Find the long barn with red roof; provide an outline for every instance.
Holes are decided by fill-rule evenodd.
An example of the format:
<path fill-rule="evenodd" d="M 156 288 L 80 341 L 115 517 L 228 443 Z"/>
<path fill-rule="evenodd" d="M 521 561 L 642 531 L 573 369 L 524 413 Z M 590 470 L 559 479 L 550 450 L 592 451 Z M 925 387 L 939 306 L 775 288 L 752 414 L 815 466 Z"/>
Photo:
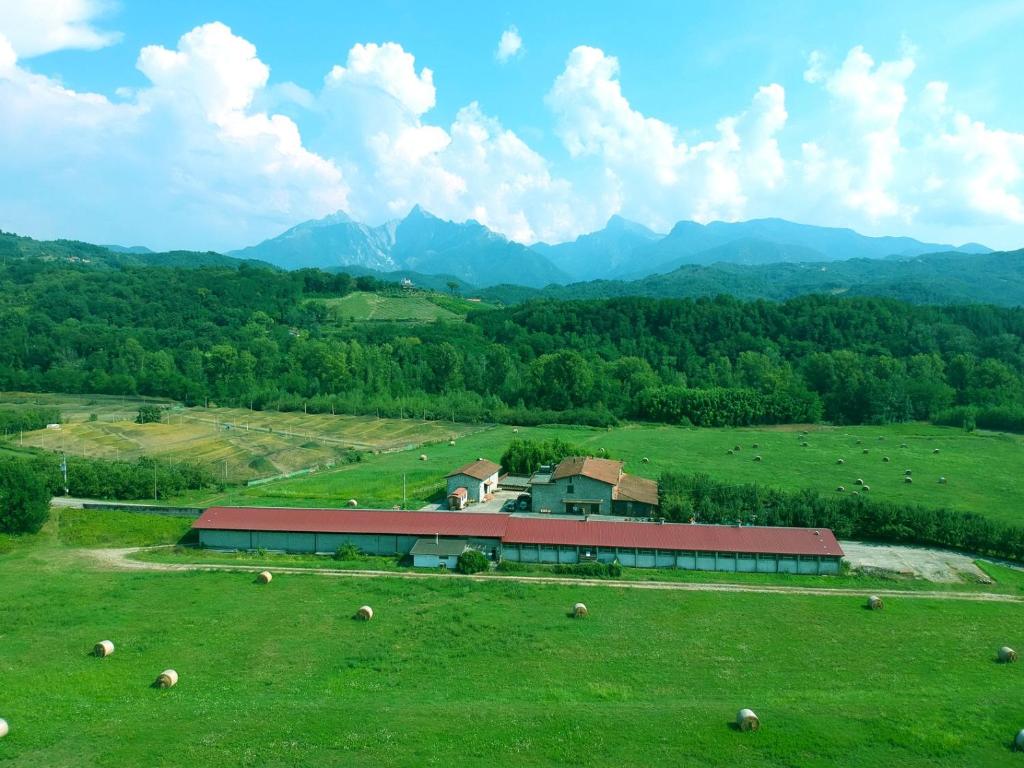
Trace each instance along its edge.
<path fill-rule="evenodd" d="M 592 518 L 578 519 L 551 516 L 421 511 L 211 507 L 194 523 L 202 547 L 236 550 L 263 550 L 328 554 L 349 543 L 372 555 L 408 555 L 420 540 L 459 542 L 485 552 L 490 558 L 535 563 L 619 562 L 627 566 L 749 572 L 838 573 L 843 551 L 831 530 L 825 529 L 634 522 Z"/>

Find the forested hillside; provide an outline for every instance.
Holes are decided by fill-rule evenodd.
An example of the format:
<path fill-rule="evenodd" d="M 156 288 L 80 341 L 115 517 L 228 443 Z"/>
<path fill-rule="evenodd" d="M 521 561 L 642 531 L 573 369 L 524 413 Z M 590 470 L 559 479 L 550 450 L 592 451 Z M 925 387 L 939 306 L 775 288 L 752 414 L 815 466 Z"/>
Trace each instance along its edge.
<path fill-rule="evenodd" d="M 655 298 L 692 298 L 727 294 L 741 298 L 783 300 L 814 293 L 850 296 L 871 296 L 892 298 L 919 304 L 988 303 L 1004 306 L 1024 306 L 1024 250 L 986 254 L 936 253 L 905 259 L 853 259 L 842 261 L 799 263 L 686 265 L 669 272 L 634 280 L 598 280 L 567 285 L 551 285 L 541 290 L 505 285 L 485 289 L 482 293 L 488 300 L 514 304 L 534 298 L 571 299 L 594 299 L 627 296 L 645 296 Z"/>
<path fill-rule="evenodd" d="M 778 303 L 720 298 L 712 300 L 658 300 L 635 298 L 582 302 L 537 301 L 509 309 L 472 312 L 463 320 L 426 324 L 358 323 L 330 312 L 324 299 L 383 287 L 374 280 L 312 270 L 284 273 L 243 264 L 237 269 L 128 268 L 99 270 L 78 264 L 22 260 L 6 263 L 0 275 L 0 389 L 139 394 L 260 407 L 297 408 L 513 422 L 570 421 L 601 424 L 624 418 L 710 425 L 829 420 L 841 423 L 880 422 L 937 417 L 958 405 L 960 421 L 997 410 L 1008 425 L 1019 418 L 1024 395 L 1024 310 L 983 306 L 917 307 L 891 300 L 806 297 Z"/>

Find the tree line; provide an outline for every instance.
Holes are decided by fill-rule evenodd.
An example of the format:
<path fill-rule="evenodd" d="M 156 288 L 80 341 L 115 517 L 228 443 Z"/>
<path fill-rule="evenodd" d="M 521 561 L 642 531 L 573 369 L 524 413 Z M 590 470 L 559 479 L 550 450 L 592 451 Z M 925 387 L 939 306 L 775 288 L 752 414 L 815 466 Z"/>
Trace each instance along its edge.
<path fill-rule="evenodd" d="M 753 484 L 730 484 L 715 480 L 706 475 L 669 472 L 659 477 L 660 511 L 669 521 L 682 522 L 830 528 L 837 537 L 896 543 L 908 543 L 964 550 L 990 556 L 1024 561 L 1024 527 L 992 521 L 975 513 L 876 500 L 863 495 L 833 494 L 824 495 L 814 490 L 787 491 Z"/>
<path fill-rule="evenodd" d="M 1024 403 L 1024 310 L 977 305 L 930 307 L 879 299 L 808 296 L 779 303 L 728 298 L 673 300 L 626 298 L 596 301 L 535 301 L 511 308 L 473 310 L 461 321 L 418 324 L 354 322 L 337 316 L 325 299 L 356 290 L 392 290 L 373 279 L 308 270 L 285 273 L 243 264 L 237 268 L 90 268 L 86 265 L 19 259 L 0 268 L 0 389 L 165 396 L 192 405 L 209 403 L 260 408 L 298 409 L 512 423 L 569 422 L 604 425 L 627 419 L 701 425 L 721 425 L 824 420 L 846 424 L 929 419 L 965 406 L 987 414 Z"/>

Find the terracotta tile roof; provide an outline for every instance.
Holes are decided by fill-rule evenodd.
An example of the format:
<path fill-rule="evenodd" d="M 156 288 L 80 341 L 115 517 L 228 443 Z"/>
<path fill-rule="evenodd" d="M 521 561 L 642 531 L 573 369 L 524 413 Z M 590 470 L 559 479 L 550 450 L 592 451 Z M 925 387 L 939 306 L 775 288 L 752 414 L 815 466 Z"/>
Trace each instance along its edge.
<path fill-rule="evenodd" d="M 571 477 L 582 476 L 613 485 L 618 484 L 622 471 L 623 462 L 619 461 L 589 457 L 569 457 L 562 460 L 557 466 L 552 474 L 552 479 L 556 480 Z"/>
<path fill-rule="evenodd" d="M 464 498 L 468 498 L 468 490 L 464 487 L 458 487 L 451 492 L 448 496 L 454 496 Z"/>
<path fill-rule="evenodd" d="M 509 543 L 594 547 L 612 547 L 696 551 L 830 556 L 841 557 L 844 552 L 830 529 L 702 525 L 594 520 L 581 521 L 554 517 L 523 517 L 498 514 L 419 511 L 415 512 L 341 509 L 236 508 L 211 507 L 192 526 L 201 530 L 224 530 L 337 533 L 493 538 Z"/>
<path fill-rule="evenodd" d="M 454 512 L 370 510 L 348 509 L 246 508 L 212 507 L 204 512 L 192 527 L 199 529 L 292 532 L 392 534 L 402 535 L 500 538 L 504 532 L 507 516 L 499 514 Z"/>
<path fill-rule="evenodd" d="M 842 556 L 843 552 L 832 531 L 827 529 L 677 524 L 670 523 L 605 521 L 592 518 L 585 521 L 553 518 L 528 518 L 511 516 L 503 539 L 504 543 L 540 544 L 570 546 L 589 546 L 696 551 L 801 555 Z"/>
<path fill-rule="evenodd" d="M 487 479 L 500 471 L 500 465 L 488 460 L 482 458 L 469 463 L 449 473 L 446 477 L 451 477 L 459 475 L 465 475 L 482 481 Z"/>
<path fill-rule="evenodd" d="M 613 499 L 617 500 L 638 502 L 655 506 L 659 505 L 658 483 L 652 480 L 623 473 L 613 493 Z"/>

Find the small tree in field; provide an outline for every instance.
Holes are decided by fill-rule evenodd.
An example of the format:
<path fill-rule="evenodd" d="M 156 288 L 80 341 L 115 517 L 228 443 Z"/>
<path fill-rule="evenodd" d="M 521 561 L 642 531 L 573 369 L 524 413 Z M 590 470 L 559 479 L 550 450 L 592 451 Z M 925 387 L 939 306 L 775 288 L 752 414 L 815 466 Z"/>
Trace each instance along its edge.
<path fill-rule="evenodd" d="M 144 405 L 139 408 L 135 422 L 139 424 L 154 423 L 158 423 L 162 421 L 162 413 L 163 409 L 154 405 Z"/>
<path fill-rule="evenodd" d="M 9 533 L 37 533 L 48 518 L 51 495 L 46 479 L 42 472 L 27 462 L 19 459 L 0 461 L 0 532 Z"/>
<path fill-rule="evenodd" d="M 468 574 L 476 573 L 488 570 L 489 566 L 488 558 L 480 551 L 475 549 L 468 549 L 459 556 L 457 561 L 456 570 L 461 573 Z"/>

